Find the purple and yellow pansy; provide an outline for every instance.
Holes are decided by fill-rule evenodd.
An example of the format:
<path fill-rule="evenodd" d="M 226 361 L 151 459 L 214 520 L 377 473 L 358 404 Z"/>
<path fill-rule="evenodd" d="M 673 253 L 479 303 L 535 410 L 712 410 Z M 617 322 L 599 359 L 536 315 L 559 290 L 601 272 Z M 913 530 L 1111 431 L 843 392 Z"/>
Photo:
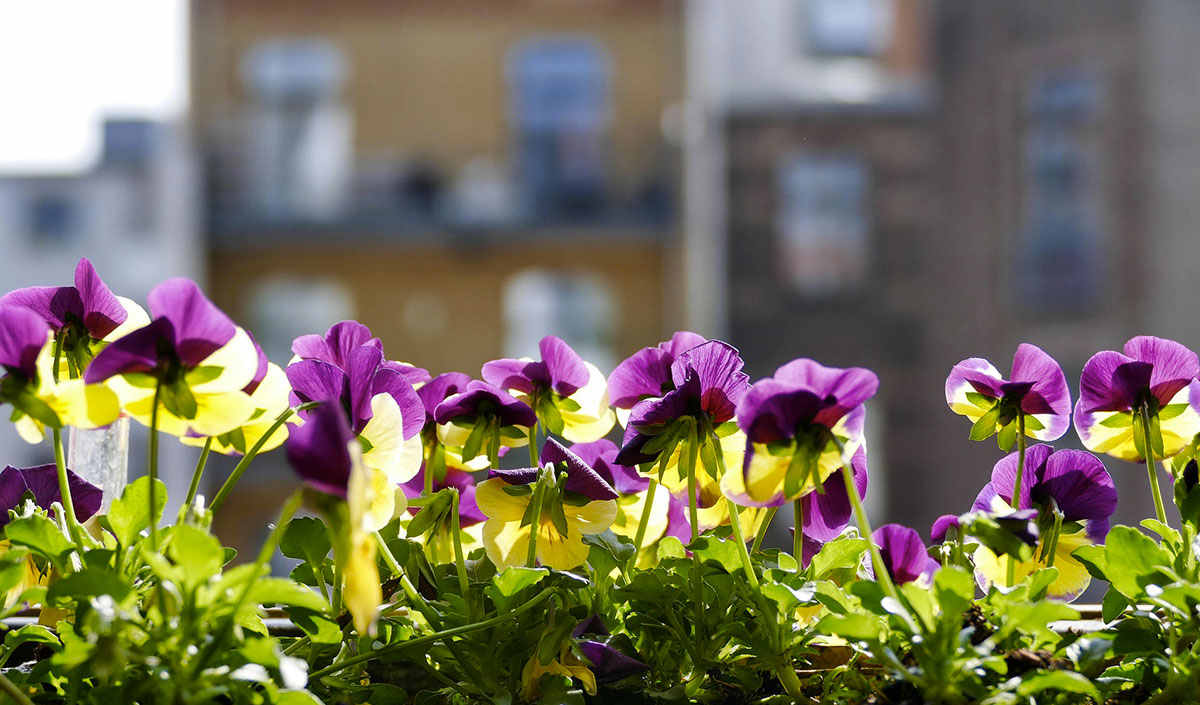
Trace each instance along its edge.
<path fill-rule="evenodd" d="M 1061 437 L 1070 426 L 1071 400 L 1064 373 L 1057 362 L 1037 346 L 1022 342 L 1014 354 L 1011 371 L 1011 380 L 1005 379 L 991 363 L 981 358 L 968 358 L 954 366 L 944 385 L 946 401 L 951 410 L 972 420 L 971 440 L 983 440 L 997 434 L 999 445 L 1006 451 L 1011 448 L 1022 426 L 1026 436 L 1043 441 L 1052 441 Z"/>

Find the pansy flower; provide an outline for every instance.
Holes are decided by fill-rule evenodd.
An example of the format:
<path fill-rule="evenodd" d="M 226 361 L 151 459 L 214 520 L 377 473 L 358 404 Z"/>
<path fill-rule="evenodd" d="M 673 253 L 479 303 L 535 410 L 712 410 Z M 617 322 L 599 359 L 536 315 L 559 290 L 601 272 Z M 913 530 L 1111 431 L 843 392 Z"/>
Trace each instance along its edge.
<path fill-rule="evenodd" d="M 378 528 L 378 517 L 374 516 L 373 507 L 378 504 L 375 495 L 381 491 L 391 497 L 391 488 L 378 486 L 361 462 L 361 447 L 343 412 L 334 404 L 325 403 L 311 412 L 303 425 L 292 431 L 285 447 L 288 462 L 303 482 L 318 493 L 311 498 L 326 516 L 333 528 L 335 558 L 342 569 L 344 584 L 342 598 L 359 634 L 370 634 L 383 598 L 375 559 L 376 545 L 372 532 Z"/>
<path fill-rule="evenodd" d="M 890 576 L 895 583 L 902 584 L 916 581 L 922 584 L 928 584 L 940 566 L 939 562 L 930 556 L 917 530 L 898 524 L 886 524 L 875 530 L 872 536 Z M 867 567 L 872 567 L 869 561 Z"/>
<path fill-rule="evenodd" d="M 569 570 L 585 563 L 590 548 L 582 540 L 583 535 L 600 533 L 611 526 L 617 514 L 617 492 L 580 458 L 553 439 L 547 439 L 539 460 L 553 469 L 552 482 L 545 486 L 539 517 L 536 556 L 540 564 L 559 570 Z M 539 475 L 538 468 L 512 470 L 491 470 L 488 479 L 477 486 L 475 498 L 479 508 L 488 518 L 484 525 L 484 543 L 488 556 L 499 570 L 524 564 L 528 554 L 532 520 L 530 508 Z"/>
<path fill-rule="evenodd" d="M 608 385 L 611 404 L 616 410 L 622 425 L 626 424 L 630 411 L 636 403 L 645 399 L 663 396 L 676 387 L 671 369 L 675 358 L 685 351 L 709 341 L 702 336 L 688 331 L 679 331 L 674 334 L 670 340 L 662 342 L 657 346 L 643 348 L 620 363 L 609 376 Z"/>
<path fill-rule="evenodd" d="M 63 501 L 56 467 L 53 463 L 27 468 L 6 467 L 0 474 L 0 530 L 10 522 L 10 511 L 19 511 L 27 494 L 31 495 L 35 504 L 50 513 L 53 503 Z M 102 490 L 81 477 L 68 468 L 66 474 L 77 518 L 81 522 L 89 519 L 99 511 L 102 503 Z M 45 583 L 48 575 L 39 569 L 30 557 L 26 562 L 26 573 L 22 580 L 7 593 L 6 602 L 15 599 L 28 588 Z M 0 553 L 9 549 L 8 540 L 0 541 Z"/>
<path fill-rule="evenodd" d="M 157 286 L 148 297 L 152 322 L 109 344 L 97 354 L 83 376 L 88 383 L 108 382 L 121 399 L 125 411 L 138 422 L 149 426 L 157 403 L 157 429 L 176 436 L 219 436 L 239 427 L 254 415 L 255 406 L 243 389 L 254 379 L 259 360 L 249 335 L 207 299 L 192 280 L 175 277 Z"/>
<path fill-rule="evenodd" d="M 529 429 L 537 423 L 537 417 L 529 405 L 495 386 L 483 381 L 472 380 L 460 391 L 438 404 L 434 413 L 434 419 L 438 425 L 438 438 L 445 447 L 457 449 L 464 463 L 469 463 L 482 453 L 494 464 L 501 447 L 521 447 L 528 444 Z"/>
<path fill-rule="evenodd" d="M 823 487 L 828 479 L 843 467 L 839 443 L 844 447 L 846 456 L 852 458 L 862 445 L 865 414 L 864 403 L 875 394 L 879 381 L 874 373 L 864 368 L 828 368 L 810 359 L 798 359 L 779 367 L 774 376 L 757 382 L 738 409 L 738 423 L 747 440 L 741 488 L 731 487 L 731 496 L 739 503 L 754 506 L 777 506 L 804 496 Z"/>
<path fill-rule="evenodd" d="M 477 456 L 469 462 L 463 461 L 461 454 L 461 447 L 445 446 L 438 437 L 438 424 L 435 418 L 436 409 L 442 402 L 464 390 L 471 381 L 471 377 L 464 373 L 451 372 L 438 375 L 415 389 L 425 408 L 425 421 L 422 432 L 424 451 L 424 463 L 422 467 L 422 475 L 427 468 L 433 473 L 432 481 L 436 484 L 449 467 L 470 472 L 483 470 L 489 466 L 486 454 Z M 423 485 L 416 488 L 419 492 L 423 489 Z"/>
<path fill-rule="evenodd" d="M 1020 562 L 1015 566 L 1015 580 L 1020 581 L 1036 570 L 1051 564 L 1059 570 L 1059 578 L 1049 588 L 1049 596 L 1070 600 L 1081 594 L 1091 581 L 1085 566 L 1070 555 L 1080 546 L 1102 543 L 1109 529 L 1109 520 L 1116 508 L 1117 495 L 1112 479 L 1099 459 L 1086 451 L 1066 450 L 1054 451 L 1050 446 L 1038 444 L 1027 450 L 1018 510 L 1035 510 L 1039 536 L 1032 560 Z M 1009 512 L 1018 462 L 1018 454 L 1014 452 L 999 461 L 994 467 L 990 481 L 979 494 L 973 505 L 973 510 L 1003 514 Z M 985 586 L 993 582 L 1006 583 L 1009 556 L 998 557 L 987 547 L 979 547 L 974 557 L 978 577 Z"/>
<path fill-rule="evenodd" d="M 421 466 L 422 452 L 420 433 L 424 420 L 424 408 L 416 392 L 400 372 L 383 364 L 383 350 L 371 345 L 362 345 L 347 352 L 343 368 L 330 362 L 312 359 L 291 363 L 286 370 L 294 403 L 325 402 L 341 411 L 358 439 L 362 450 L 362 463 L 370 471 L 370 480 L 377 489 L 372 512 L 380 528 L 392 519 L 396 510 L 389 506 L 389 495 L 398 492 L 398 486 L 414 477 Z"/>
<path fill-rule="evenodd" d="M 961 528 L 961 521 L 959 515 L 946 514 L 938 517 L 933 523 L 930 530 L 931 539 L 931 543 L 936 544 L 942 544 L 949 538 L 952 540 L 956 540 L 960 534 Z"/>
<path fill-rule="evenodd" d="M 647 491 L 650 480 L 638 473 L 636 469 L 616 463 L 618 448 L 612 441 L 602 439 L 588 443 L 576 443 L 569 449 L 578 456 L 621 495 L 617 500 L 617 515 L 611 527 L 614 533 L 633 540 L 636 536 L 640 521 L 646 507 Z M 642 547 L 650 546 L 667 532 L 671 495 L 665 488 L 655 492 Z"/>
<path fill-rule="evenodd" d="M 997 434 L 999 446 L 1008 451 L 1015 441 L 1022 421 L 1027 436 L 1044 441 L 1053 441 L 1062 436 L 1070 425 L 1071 401 L 1064 373 L 1057 362 L 1037 346 L 1022 342 L 1015 352 L 1012 365 L 1011 380 L 1004 379 L 991 363 L 981 358 L 969 358 L 955 365 L 946 381 L 945 394 L 947 403 L 954 412 L 967 417 L 974 424 L 971 430 L 971 440 L 983 440 Z"/>
<path fill-rule="evenodd" d="M 76 267 L 73 286 L 50 287 L 42 286 L 24 288 L 13 291 L 0 298 L 0 306 L 16 306 L 26 308 L 38 314 L 54 332 L 56 339 L 61 341 L 59 379 L 82 377 L 85 370 L 96 353 L 108 343 L 148 323 L 149 319 L 141 307 L 128 298 L 116 296 L 101 279 L 88 259 L 82 257 Z"/>
<path fill-rule="evenodd" d="M 568 344 L 554 336 L 545 336 L 539 343 L 541 360 L 504 358 L 488 362 L 482 368 L 482 379 L 499 388 L 509 391 L 530 405 L 548 430 L 574 442 L 587 442 L 599 439 L 611 430 L 616 418 L 610 408 L 606 378 L 595 366 L 582 360 Z"/>
<path fill-rule="evenodd" d="M 1200 384 L 1195 378 L 1200 372 L 1200 364 L 1196 353 L 1177 342 L 1150 336 L 1139 336 L 1131 339 L 1124 345 L 1124 353 L 1100 351 L 1084 365 L 1080 385 L 1080 396 L 1074 411 L 1075 427 L 1085 447 L 1090 450 L 1133 462 L 1143 461 L 1147 456 L 1145 445 L 1145 423 L 1149 422 L 1153 457 L 1163 459 L 1177 455 L 1200 430 Z"/>
<path fill-rule="evenodd" d="M 256 409 L 245 424 L 231 431 L 212 438 L 211 449 L 227 455 L 243 455 L 269 432 L 279 416 L 289 408 L 289 396 L 291 389 L 284 371 L 277 365 L 268 361 L 264 352 L 251 335 L 258 362 L 254 378 L 243 389 Z M 266 452 L 281 446 L 288 436 L 287 425 L 280 425 L 271 433 L 271 437 L 264 441 L 258 452 Z M 203 446 L 207 440 L 203 437 L 189 436 L 179 439 L 186 445 Z M 297 421 L 293 416 L 289 421 Z"/>
<path fill-rule="evenodd" d="M 27 442 L 36 444 L 44 439 L 46 427 L 59 428 L 70 426 L 81 428 L 96 428 L 112 423 L 120 415 L 120 406 L 116 395 L 104 386 L 86 383 L 80 379 L 65 379 L 56 382 L 53 375 L 52 334 L 42 317 L 27 308 L 0 305 L 0 365 L 4 373 L 0 380 L 0 401 L 14 406 L 12 417 L 19 435 Z"/>

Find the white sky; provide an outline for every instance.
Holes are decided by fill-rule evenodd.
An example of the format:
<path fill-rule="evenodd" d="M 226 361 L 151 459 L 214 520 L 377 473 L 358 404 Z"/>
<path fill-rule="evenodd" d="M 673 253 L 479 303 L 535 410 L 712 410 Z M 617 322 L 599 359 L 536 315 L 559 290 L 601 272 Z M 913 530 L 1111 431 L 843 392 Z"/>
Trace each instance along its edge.
<path fill-rule="evenodd" d="M 165 119 L 182 116 L 187 106 L 187 0 L 0 0 L 0 173 L 60 173 L 86 170 L 99 157 L 101 120 L 104 115 Z"/>

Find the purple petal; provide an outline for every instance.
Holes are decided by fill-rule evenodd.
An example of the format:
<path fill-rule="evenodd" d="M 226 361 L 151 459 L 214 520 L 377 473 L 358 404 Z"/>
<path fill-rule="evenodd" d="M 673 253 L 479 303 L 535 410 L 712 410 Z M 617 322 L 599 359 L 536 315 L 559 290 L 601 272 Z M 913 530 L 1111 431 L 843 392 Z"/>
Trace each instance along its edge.
<path fill-rule="evenodd" d="M 915 529 L 897 524 L 887 524 L 876 530 L 872 536 L 893 579 L 901 585 L 931 575 L 938 567 L 938 563 L 929 556 L 919 534 Z"/>
<path fill-rule="evenodd" d="M 348 320 L 337 323 L 330 327 L 324 336 L 310 334 L 295 339 L 292 346 L 293 352 L 303 359 L 315 359 L 329 362 L 340 367 L 344 367 L 351 350 L 366 345 L 377 348 L 382 352 L 382 343 L 371 335 L 371 331 L 364 324 Z"/>
<path fill-rule="evenodd" d="M 740 404 L 737 411 L 738 425 L 752 443 L 769 443 L 776 440 L 792 438 L 799 427 L 812 424 L 824 405 L 822 398 L 809 389 L 798 389 L 772 378 L 767 378 L 756 383 Z"/>
<path fill-rule="evenodd" d="M 604 636 L 610 635 L 610 632 L 599 615 L 593 615 L 580 622 L 572 632 L 573 637 L 578 638 L 588 634 Z"/>
<path fill-rule="evenodd" d="M 1063 512 L 1065 521 L 1107 522 L 1117 508 L 1117 493 L 1112 479 L 1101 460 L 1088 452 L 1076 450 L 1061 450 L 1051 454 L 1031 491 L 1034 501 L 1044 497 L 1052 497 Z"/>
<path fill-rule="evenodd" d="M 348 380 L 345 372 L 332 363 L 318 360 L 303 360 L 290 365 L 284 370 L 293 392 L 299 402 L 326 401 L 340 406 L 343 400 L 349 398 Z"/>
<path fill-rule="evenodd" d="M 403 426 L 402 433 L 405 440 L 411 439 L 420 433 L 425 423 L 425 408 L 421 399 L 404 374 L 391 367 L 381 366 L 375 373 L 372 383 L 371 395 L 388 394 L 395 400 L 401 413 Z"/>
<path fill-rule="evenodd" d="M 672 380 L 677 388 L 684 386 L 687 380 L 694 375 L 699 382 L 701 391 L 701 408 L 710 415 L 714 423 L 722 423 L 733 418 L 736 411 L 736 406 L 750 390 L 749 376 L 742 372 L 743 364 L 737 350 L 730 345 L 720 341 L 710 341 L 681 353 L 672 364 Z"/>
<path fill-rule="evenodd" d="M 587 385 L 590 375 L 582 359 L 566 342 L 554 336 L 546 336 L 538 343 L 542 361 L 546 367 L 553 390 L 561 396 L 569 396 L 579 389 Z"/>
<path fill-rule="evenodd" d="M 0 525 L 8 523 L 7 510 L 16 507 L 25 491 L 32 493 L 38 506 L 48 510 L 54 502 L 62 501 L 56 466 L 52 463 L 28 468 L 15 468 L 8 465 L 0 476 Z M 97 513 L 101 507 L 102 490 L 67 468 L 67 478 L 78 521 L 85 521 Z"/>
<path fill-rule="evenodd" d="M 343 413 L 336 404 L 325 403 L 311 412 L 304 424 L 291 430 L 285 445 L 286 456 L 295 473 L 306 483 L 319 491 L 345 499 L 352 465 L 348 445 L 356 439 Z"/>
<path fill-rule="evenodd" d="M 852 503 L 846 491 L 845 483 L 840 470 L 829 477 L 823 484 L 824 495 L 813 491 L 801 498 L 804 535 L 822 543 L 836 538 L 848 526 L 852 513 Z M 865 451 L 860 448 L 855 454 L 852 461 L 853 478 L 860 497 L 865 497 L 868 479 Z"/>
<path fill-rule="evenodd" d="M 603 438 L 593 442 L 573 444 L 570 449 L 597 472 L 604 480 L 622 494 L 633 494 L 647 489 L 650 479 L 640 475 L 636 469 L 616 462 L 618 447 L 611 441 Z"/>
<path fill-rule="evenodd" d="M 774 379 L 795 389 L 807 390 L 822 398 L 826 409 L 821 416 L 828 414 L 830 418 L 818 418 L 816 422 L 830 426 L 847 411 L 862 405 L 878 391 L 879 381 L 875 373 L 867 369 L 858 367 L 846 368 L 826 367 L 810 359 L 800 358 L 781 366 L 775 373 Z"/>
<path fill-rule="evenodd" d="M 400 373 L 411 386 L 415 387 L 421 384 L 427 383 L 432 377 L 428 370 L 406 363 L 395 361 L 385 360 L 382 364 L 383 367 Z"/>
<path fill-rule="evenodd" d="M 631 423 L 625 433 L 622 446 L 615 459 L 616 463 L 629 466 L 636 466 L 656 460 L 657 456 L 644 453 L 641 449 L 654 437 L 639 432 Z"/>
<path fill-rule="evenodd" d="M 998 399 L 1004 395 L 1001 386 L 1004 382 L 990 362 L 982 358 L 968 358 L 960 362 L 953 367 L 945 383 L 945 396 L 948 404 L 953 402 L 956 392 L 965 384 L 970 385 L 975 392 Z"/>
<path fill-rule="evenodd" d="M 546 387 L 550 386 L 550 377 L 545 365 L 541 362 L 506 358 L 486 362 L 481 369 L 482 380 L 500 389 L 513 390 L 521 393 L 530 394 L 539 386 Z"/>
<path fill-rule="evenodd" d="M 194 281 L 184 278 L 172 278 L 155 287 L 147 297 L 152 318 L 167 318 L 174 327 L 174 350 L 186 368 L 195 367 L 231 340 L 236 332 L 236 327 L 226 315 L 204 296 Z"/>
<path fill-rule="evenodd" d="M 75 272 L 75 288 L 81 304 L 81 318 L 91 337 L 98 339 L 103 338 L 125 322 L 128 316 L 127 312 L 109 288 L 101 279 L 88 259 L 81 258 Z"/>
<path fill-rule="evenodd" d="M 383 360 L 382 350 L 368 346 L 361 346 L 350 351 L 346 359 L 345 370 L 348 383 L 349 397 L 349 405 L 352 421 L 352 427 L 356 432 L 360 432 L 373 415 L 371 402 L 374 395 L 374 378 Z M 419 418 L 423 424 L 423 415 Z"/>
<path fill-rule="evenodd" d="M 37 372 L 37 357 L 49 338 L 49 327 L 42 317 L 28 309 L 15 306 L 0 307 L 0 365 L 29 379 L 33 378 Z"/>
<path fill-rule="evenodd" d="M 1100 411 L 1126 411 L 1131 409 L 1141 388 L 1149 384 L 1152 372 L 1148 363 L 1140 363 L 1114 351 L 1100 351 L 1087 361 L 1083 369 L 1080 384 L 1080 396 L 1076 408 L 1076 414 Z"/>
<path fill-rule="evenodd" d="M 629 409 L 640 400 L 650 397 L 659 397 L 672 389 L 671 366 L 675 356 L 663 349 L 647 347 L 640 350 L 620 363 L 608 378 L 608 386 L 612 407 Z"/>
<path fill-rule="evenodd" d="M 475 499 L 475 479 L 471 474 L 457 469 L 448 467 L 445 476 L 442 481 L 433 480 L 432 487 L 434 493 L 451 486 L 459 490 L 460 496 L 459 505 L 460 527 L 464 528 L 481 523 L 487 519 L 479 509 Z M 424 489 L 424 477 L 425 469 L 423 465 L 417 475 L 409 481 L 402 485 L 409 496 L 416 496 L 422 493 Z M 414 516 L 421 510 L 416 507 L 410 507 L 408 511 Z"/>
<path fill-rule="evenodd" d="M 83 377 L 87 384 L 98 383 L 117 375 L 135 373 L 149 373 L 155 370 L 159 363 L 159 351 L 161 347 L 171 345 L 175 338 L 172 322 L 165 318 L 159 318 L 147 325 L 128 334 L 109 344 L 100 351 L 88 366 Z"/>
<path fill-rule="evenodd" d="M 1021 409 L 1028 414 L 1051 414 L 1065 419 L 1071 412 L 1071 399 L 1065 376 L 1060 365 L 1052 357 L 1036 346 L 1023 342 L 1014 353 L 1012 376 L 1014 383 L 1026 382 L 1033 384 L 1030 390 L 1022 399 Z M 1053 440 L 1062 434 L 1046 437 L 1046 440 Z"/>
<path fill-rule="evenodd" d="M 540 460 L 543 464 L 555 463 L 565 468 L 567 476 L 566 489 L 596 501 L 613 500 L 619 497 L 616 491 L 593 469 L 577 455 L 552 438 L 548 438 L 543 445 Z"/>
<path fill-rule="evenodd" d="M 268 370 L 268 360 L 264 352 L 251 333 L 247 332 L 256 352 L 258 362 L 255 374 L 251 381 L 247 386 L 243 388 L 243 392 L 251 396 L 257 389 L 266 375 Z"/>
<path fill-rule="evenodd" d="M 56 330 L 64 328 L 70 315 L 83 320 L 83 306 L 78 293 L 73 287 L 56 287 L 38 286 L 14 290 L 0 298 L 0 306 L 14 306 L 30 310 L 42 318 L 48 326 Z"/>
<path fill-rule="evenodd" d="M 511 469 L 495 468 L 488 471 L 488 479 L 495 478 L 500 478 L 511 485 L 520 485 L 531 484 L 537 481 L 539 471 L 535 468 L 521 468 Z"/>
<path fill-rule="evenodd" d="M 503 425 L 530 427 L 536 423 L 536 417 L 533 411 L 528 405 L 509 394 L 483 381 L 473 380 L 467 384 L 463 391 L 448 398 L 436 407 L 434 415 L 438 424 L 448 423 L 451 419 L 463 416 L 477 416 L 482 413 L 498 416 Z"/>
<path fill-rule="evenodd" d="M 464 373 L 452 372 L 439 375 L 420 387 L 416 391 L 422 402 L 426 411 L 426 423 L 432 422 L 434 413 L 438 405 L 447 398 L 462 391 L 471 380 L 470 376 Z"/>
<path fill-rule="evenodd" d="M 688 331 L 676 331 L 670 340 L 659 344 L 658 348 L 666 352 L 673 358 L 684 352 L 707 342 L 709 342 L 707 338 L 696 333 Z"/>
<path fill-rule="evenodd" d="M 628 424 L 629 428 L 645 428 L 656 427 L 668 424 L 681 417 L 702 411 L 702 389 L 699 377 L 693 373 L 680 387 L 659 398 L 646 399 L 634 405 L 631 411 Z"/>
<path fill-rule="evenodd" d="M 666 536 L 672 536 L 685 545 L 691 541 L 691 529 L 688 514 L 688 505 L 686 499 L 673 494 L 669 496 Z"/>
<path fill-rule="evenodd" d="M 1151 336 L 1138 336 L 1129 340 L 1124 347 L 1125 354 L 1133 359 L 1150 363 L 1153 367 L 1149 384 L 1153 392 L 1162 404 L 1167 404 L 1173 396 L 1200 374 L 1200 359 L 1195 352 L 1175 341 Z"/>
<path fill-rule="evenodd" d="M 582 653 L 591 665 L 591 669 L 597 684 L 606 684 L 615 682 L 627 677 L 650 670 L 649 666 L 612 648 L 598 641 L 580 640 L 578 644 Z"/>
<path fill-rule="evenodd" d="M 960 525 L 959 515 L 946 514 L 939 517 L 935 520 L 931 527 L 931 543 L 938 544 L 944 543 L 948 531 L 952 528 L 958 529 Z"/>
<path fill-rule="evenodd" d="M 1019 510 L 1032 508 L 1031 491 L 1053 450 L 1050 446 L 1043 444 L 1036 444 L 1026 449 L 1025 466 L 1022 478 L 1021 496 L 1018 506 Z M 1015 482 L 1019 453 L 1014 451 L 998 461 L 993 468 L 990 484 L 994 492 L 1000 496 L 1006 503 L 1011 504 L 1012 494 Z M 993 507 L 979 505 L 982 494 L 976 500 L 974 509 L 991 512 Z"/>

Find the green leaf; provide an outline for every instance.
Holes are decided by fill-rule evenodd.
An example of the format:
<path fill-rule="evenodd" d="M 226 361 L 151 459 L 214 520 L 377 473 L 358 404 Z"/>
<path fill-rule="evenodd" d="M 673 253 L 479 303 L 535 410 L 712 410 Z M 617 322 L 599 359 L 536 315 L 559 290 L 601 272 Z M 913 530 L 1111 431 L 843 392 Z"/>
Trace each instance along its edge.
<path fill-rule="evenodd" d="M 1011 450 L 1016 441 L 1018 431 L 1016 422 L 1014 421 L 1004 426 L 997 435 L 997 442 L 1000 449 L 1006 452 Z"/>
<path fill-rule="evenodd" d="M 703 562 L 715 564 L 731 574 L 740 571 L 742 566 L 740 554 L 733 540 L 724 540 L 711 535 L 704 535 L 689 544 L 688 548 Z"/>
<path fill-rule="evenodd" d="M 965 396 L 968 401 L 981 409 L 988 408 L 997 402 L 996 398 L 976 392 L 967 392 Z"/>
<path fill-rule="evenodd" d="M 682 558 L 686 557 L 686 550 L 683 544 L 677 537 L 671 536 L 666 536 L 659 540 L 657 555 L 660 560 L 672 558 Z"/>
<path fill-rule="evenodd" d="M 1116 589 L 1109 589 L 1105 594 L 1102 601 L 1102 618 L 1106 623 L 1111 622 L 1119 617 L 1129 606 L 1129 602 Z"/>
<path fill-rule="evenodd" d="M 492 585 L 499 594 L 505 597 L 512 597 L 523 590 L 536 584 L 549 575 L 549 570 L 544 568 L 509 567 L 492 578 Z"/>
<path fill-rule="evenodd" d="M 863 553 L 869 549 L 870 544 L 866 539 L 841 537 L 825 544 L 811 562 L 810 567 L 811 573 L 814 580 L 822 580 L 838 569 L 857 569 Z"/>
<path fill-rule="evenodd" d="M 1017 690 L 1019 696 L 1026 697 L 1048 690 L 1086 695 L 1098 703 L 1102 699 L 1096 686 L 1085 675 L 1067 670 L 1041 671 L 1033 676 L 1026 675 L 1021 677 L 1021 682 Z"/>
<path fill-rule="evenodd" d="M 1140 522 L 1140 525 L 1155 533 L 1169 543 L 1175 546 L 1181 545 L 1182 537 L 1178 531 L 1160 522 L 1156 519 L 1145 519 Z"/>
<path fill-rule="evenodd" d="M 982 415 L 979 420 L 974 423 L 969 436 L 971 440 L 978 441 L 984 440 L 992 436 L 996 431 L 996 426 L 1000 416 L 1001 412 L 999 404 Z"/>
<path fill-rule="evenodd" d="M 476 421 L 462 448 L 462 458 L 464 462 L 468 462 L 478 456 L 482 448 L 485 435 L 489 425 L 488 420 L 481 416 Z"/>
<path fill-rule="evenodd" d="M 221 573 L 225 555 L 223 548 L 217 539 L 205 531 L 192 525 L 182 524 L 171 528 L 171 540 L 168 550 L 171 558 L 182 570 L 183 579 L 186 585 L 194 586 L 203 584 Z"/>
<path fill-rule="evenodd" d="M 141 532 L 149 527 L 151 522 L 149 514 L 149 494 L 150 480 L 146 475 L 135 480 L 127 486 L 121 498 L 114 500 L 108 514 L 102 520 L 124 548 L 130 546 Z M 160 520 L 167 500 L 166 485 L 159 480 L 155 480 L 154 488 L 157 515 L 155 521 Z"/>
<path fill-rule="evenodd" d="M 964 570 L 956 566 L 947 566 L 937 571 L 934 578 L 933 592 L 941 609 L 944 614 L 960 614 L 968 608 L 975 594 L 976 588 L 974 577 Z"/>
<path fill-rule="evenodd" d="M 292 606 L 294 607 L 288 610 L 288 615 L 294 624 L 307 634 L 313 643 L 320 644 L 338 644 L 342 638 L 342 631 L 336 622 L 324 616 L 321 612 Z"/>
<path fill-rule="evenodd" d="M 275 604 L 299 607 L 323 614 L 327 614 L 330 610 L 329 606 L 323 597 L 312 589 L 284 578 L 267 577 L 256 580 L 250 594 L 250 599 L 260 604 Z"/>
<path fill-rule="evenodd" d="M 123 601 L 133 589 L 122 577 L 113 571 L 97 568 L 90 568 L 61 577 L 51 583 L 47 591 L 47 601 L 57 606 L 68 606 L 73 602 L 85 603 L 91 598 L 103 595 L 108 595 L 118 602 Z"/>
<path fill-rule="evenodd" d="M 272 701 L 273 705 L 322 705 L 322 702 L 314 695 L 307 691 L 283 691 L 276 695 Z"/>
<path fill-rule="evenodd" d="M 821 633 L 838 636 L 849 641 L 866 641 L 871 642 L 880 641 L 881 625 L 879 618 L 866 614 L 856 613 L 842 615 L 830 614 L 821 619 L 816 626 L 816 630 Z"/>
<path fill-rule="evenodd" d="M 1049 588 L 1059 578 L 1059 570 L 1054 567 L 1049 567 L 1038 571 L 1033 574 L 1028 587 L 1028 595 L 1030 600 L 1037 601 L 1045 598 Z"/>
<path fill-rule="evenodd" d="M 1151 584 L 1163 585 L 1173 580 L 1168 569 L 1171 559 L 1164 549 L 1151 539 L 1132 527 L 1117 525 L 1110 531 L 1105 541 L 1103 567 L 1096 565 L 1096 557 L 1100 552 L 1095 545 L 1078 548 L 1073 555 L 1087 565 L 1096 566 L 1115 589 L 1134 601 L 1142 599 L 1145 586 Z"/>
<path fill-rule="evenodd" d="M 613 559 L 619 564 L 623 564 L 632 557 L 636 549 L 633 543 L 616 534 L 610 528 L 601 533 L 582 536 L 584 543 L 602 548 L 612 555 Z"/>
<path fill-rule="evenodd" d="M 558 409 L 549 397 L 545 397 L 539 402 L 537 412 L 546 428 L 553 433 L 561 435 L 564 428 L 564 423 L 561 415 Z"/>
<path fill-rule="evenodd" d="M 198 405 L 195 398 L 186 382 L 182 380 L 174 384 L 165 384 L 161 386 L 160 398 L 163 407 L 175 415 L 185 419 L 194 419 L 198 412 Z"/>
<path fill-rule="evenodd" d="M 1110 415 L 1105 417 L 1099 421 L 1099 425 L 1108 428 L 1125 428 L 1133 425 L 1133 416 L 1131 412 L 1115 412 Z"/>
<path fill-rule="evenodd" d="M 426 502 L 424 507 L 420 509 L 410 522 L 406 531 L 407 537 L 412 538 L 418 537 L 436 529 L 448 518 L 453 504 L 453 500 L 450 489 L 443 489 L 431 496 Z"/>
<path fill-rule="evenodd" d="M 14 545 L 27 547 L 33 552 L 47 558 L 62 572 L 67 572 L 65 569 L 67 558 L 74 548 L 73 544 L 66 538 L 55 523 L 45 516 L 36 514 L 12 520 L 5 529 L 9 541 Z"/>
<path fill-rule="evenodd" d="M 38 643 L 50 645 L 54 647 L 60 646 L 60 642 L 54 631 L 44 625 L 36 624 L 29 624 L 8 632 L 4 638 L 4 644 L 9 654 L 23 644 L 30 643 Z"/>

